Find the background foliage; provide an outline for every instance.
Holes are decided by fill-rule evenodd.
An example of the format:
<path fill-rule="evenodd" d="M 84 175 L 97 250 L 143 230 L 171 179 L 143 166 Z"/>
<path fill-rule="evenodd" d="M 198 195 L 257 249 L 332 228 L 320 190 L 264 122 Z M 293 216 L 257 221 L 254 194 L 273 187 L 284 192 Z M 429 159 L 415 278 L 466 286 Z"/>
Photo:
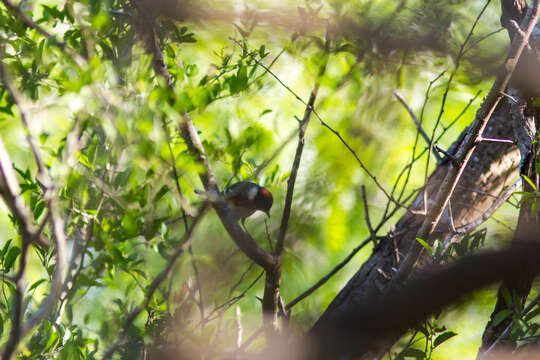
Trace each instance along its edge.
<path fill-rule="evenodd" d="M 499 8 L 493 3 L 480 20 L 451 85 L 448 78 L 457 66 L 456 57 L 484 1 L 373 1 L 281 2 L 268 9 L 266 2 L 200 2 L 186 6 L 215 9 L 215 14 L 242 11 L 233 21 L 191 16 L 180 22 L 164 18 L 159 23 L 160 44 L 174 85 L 173 102 L 163 79 L 157 78 L 136 30 L 133 8 L 125 1 L 38 1 L 19 3 L 20 10 L 52 35 L 47 37 L 23 23 L 12 10 L 0 5 L 0 58 L 14 85 L 20 91 L 30 130 L 56 186 L 70 247 L 83 246 L 85 255 L 74 284 L 58 307 L 26 340 L 17 357 L 28 359 L 98 359 L 122 331 L 127 313 L 146 298 L 150 284 L 182 241 L 185 231 L 184 214 L 193 215 L 203 200 L 193 192 L 201 187 L 198 174 L 201 170 L 188 152 L 177 127 L 184 110 L 191 115 L 222 187 L 245 178 L 270 188 L 275 200 L 269 220 L 257 215 L 247 220 L 247 228 L 261 247 L 268 249 L 268 238 L 276 239 L 295 145 L 296 117 L 302 117 L 308 96 L 315 82 L 322 84 L 315 107 L 322 120 L 339 132 L 385 189 L 392 189 L 415 146 L 417 153 L 425 148 L 407 111 L 394 99 L 393 90 L 398 90 L 422 119 L 427 133 L 432 134 L 445 90 L 449 86 L 441 126 L 434 131 L 446 149 L 471 119 L 507 45 L 507 35 L 499 30 Z M 211 210 L 194 233 L 192 249 L 183 256 L 127 332 L 127 342 L 120 347 L 119 358 L 140 358 L 150 346 L 176 340 L 184 351 L 205 351 L 208 358 L 236 347 L 238 311 L 246 338 L 261 325 L 260 302 L 264 285 L 260 273 L 232 242 Z M 388 201 L 338 138 L 314 118 L 308 129 L 284 255 L 281 295 L 287 303 L 324 275 L 370 235 L 365 222 L 361 186 L 366 185 L 371 221 L 378 224 Z M 24 196 L 37 225 L 45 221 L 48 212 L 19 109 L 5 87 L 0 87 L 0 133 L 15 166 Z M 442 325 L 459 334 L 434 351 L 433 358 L 473 357 L 492 302 L 489 291 L 478 294 L 422 330 L 434 336 L 443 333 Z M 294 307 L 290 324 L 299 333 L 310 326 L 371 251 L 370 244 L 322 288 Z M 53 250 L 34 246 L 29 253 L 25 303 L 26 313 L 33 313 L 48 291 L 54 268 Z M 17 268 L 22 245 L 17 223 L 3 205 L 0 212 L 0 260 L 3 275 L 12 276 Z M 5 280 L 0 297 L 0 336 L 4 343 L 10 334 L 14 285 Z M 396 191 L 404 199 L 425 182 L 426 155 L 413 167 L 407 184 L 401 176 Z M 493 247 L 513 223 L 516 211 L 508 206 L 498 214 L 505 226 L 489 222 L 485 245 Z M 292 26 L 281 26 L 278 19 L 256 15 L 254 10 L 278 10 L 297 19 L 326 18 L 331 27 L 298 21 Z M 380 227 L 387 232 L 402 209 Z M 47 224 L 42 231 L 50 239 L 52 232 Z M 278 156 L 261 168 L 274 153 Z M 198 344 L 214 345 L 200 350 Z"/>

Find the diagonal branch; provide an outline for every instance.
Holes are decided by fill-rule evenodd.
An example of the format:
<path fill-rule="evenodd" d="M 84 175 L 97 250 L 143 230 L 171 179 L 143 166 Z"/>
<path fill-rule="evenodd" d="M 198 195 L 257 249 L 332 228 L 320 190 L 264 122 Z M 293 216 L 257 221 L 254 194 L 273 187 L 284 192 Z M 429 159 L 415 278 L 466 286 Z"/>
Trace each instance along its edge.
<path fill-rule="evenodd" d="M 41 180 L 43 192 L 43 197 L 48 209 L 48 217 L 52 230 L 56 253 L 56 267 L 49 293 L 32 316 L 24 323 L 23 303 L 24 295 L 24 279 L 26 268 L 26 259 L 29 246 L 34 240 L 41 238 L 41 229 L 35 230 L 32 221 L 32 214 L 20 196 L 20 190 L 9 154 L 0 138 L 0 169 L 2 176 L 0 183 L 0 192 L 4 200 L 21 225 L 22 249 L 19 271 L 16 277 L 15 313 L 13 319 L 12 330 L 4 349 L 2 359 L 8 360 L 12 357 L 20 341 L 51 312 L 60 295 L 60 291 L 65 281 L 67 270 L 67 240 L 65 232 L 65 222 L 58 212 L 58 206 L 53 181 L 46 172 L 42 159 L 30 133 L 30 129 L 27 120 L 26 114 L 22 106 L 22 98 L 17 90 L 13 85 L 2 62 L 0 60 L 0 70 L 1 80 L 18 108 L 27 135 L 26 139 L 32 151 L 38 170 L 37 178 Z"/>
<path fill-rule="evenodd" d="M 275 260 L 273 256 L 259 247 L 251 236 L 242 230 L 235 217 L 228 206 L 225 202 L 216 202 L 212 204 L 224 227 L 238 247 L 252 260 L 265 269 L 269 269 L 274 266 Z M 130 2 L 139 12 L 140 23 L 136 24 L 137 29 L 141 34 L 146 46 L 146 51 L 153 56 L 153 66 L 156 76 L 161 77 L 165 79 L 169 88 L 173 88 L 172 81 L 167 67 L 164 61 L 164 56 L 160 48 L 157 34 L 154 26 L 154 22 L 139 4 L 139 3 L 133 0 Z M 180 126 L 182 136 L 187 145 L 189 150 L 196 158 L 197 162 L 203 164 L 205 171 L 199 175 L 206 191 L 213 193 L 219 193 L 219 187 L 212 171 L 201 142 L 196 130 L 190 117 L 187 113 L 183 113 L 183 121 Z"/>
<path fill-rule="evenodd" d="M 35 22 L 26 14 L 21 10 L 20 5 L 18 7 L 9 0 L 1 0 L 7 8 L 13 12 L 24 24 L 30 28 L 35 30 L 42 35 L 50 39 L 54 39 L 54 44 L 63 50 L 66 44 L 56 39 L 54 35 L 50 33 L 45 29 Z"/>
<path fill-rule="evenodd" d="M 384 188 L 375 175 L 371 172 L 360 158 L 356 151 L 350 146 L 340 133 L 327 123 L 323 119 L 315 109 L 311 109 L 314 116 L 319 120 L 320 124 L 334 134 L 354 157 L 360 166 L 362 170 L 366 173 L 389 200 L 397 205 L 397 206 L 407 208 L 400 203 Z M 309 108 L 309 104 L 287 85 L 273 72 L 269 68 L 252 56 L 251 58 L 260 66 L 268 72 L 282 86 L 300 102 Z M 231 38 L 232 41 L 242 48 L 242 44 L 238 40 Z"/>
<path fill-rule="evenodd" d="M 212 204 L 224 227 L 238 247 L 253 261 L 262 267 L 267 270 L 272 269 L 275 265 L 275 261 L 274 256 L 264 250 L 257 245 L 254 240 L 247 232 L 243 231 L 238 223 L 236 218 L 231 211 L 227 203 L 222 201 L 212 203 Z M 219 189 L 214 175 L 212 171 L 200 139 L 189 115 L 184 113 L 184 120 L 180 126 L 182 135 L 187 145 L 190 152 L 196 156 L 196 161 L 200 163 L 204 166 L 205 171 L 199 174 L 206 192 L 219 194 Z"/>
<path fill-rule="evenodd" d="M 535 1 L 534 6 L 530 8 L 521 26 L 525 33 L 526 37 L 517 37 L 512 43 L 508 56 L 502 67 L 502 71 L 495 81 L 478 112 L 464 140 L 458 149 L 455 156 L 461 166 L 451 168 L 445 178 L 439 190 L 434 203 L 430 208 L 425 219 L 417 233 L 416 237 L 426 239 L 433 233 L 464 170 L 467 163 L 480 139 L 489 119 L 495 108 L 504 95 L 502 93 L 506 88 L 520 56 L 537 21 L 540 16 L 540 1 Z M 408 252 L 408 256 L 401 265 L 398 273 L 395 278 L 396 282 L 403 281 L 409 274 L 420 255 L 423 248 L 419 242 L 413 242 Z"/>
<path fill-rule="evenodd" d="M 540 263 L 538 259 L 540 252 L 540 244 L 532 240 L 537 234 L 528 239 L 522 239 L 521 245 L 514 245 L 507 249 L 482 253 L 468 256 L 451 265 L 435 266 L 427 273 L 420 277 L 409 280 L 402 286 L 391 288 L 383 297 L 379 294 L 371 294 L 370 300 L 363 306 L 351 308 L 349 314 L 320 330 L 319 336 L 313 339 L 310 349 L 313 353 L 305 359 L 335 359 L 338 353 L 343 358 L 377 358 L 388 339 L 399 338 L 406 330 L 447 306 L 454 303 L 472 291 L 501 280 L 516 278 L 524 275 L 533 276 L 540 273 Z M 402 307 L 405 311 L 388 311 Z"/>
<path fill-rule="evenodd" d="M 428 145 L 429 147 L 431 143 L 431 140 L 423 128 L 415 113 L 414 112 L 410 107 L 402 96 L 396 91 L 394 91 L 394 95 L 399 102 L 403 105 L 409 114 L 415 124 L 417 128 L 417 129 L 424 139 Z M 434 154 L 438 161 L 442 160 L 440 156 L 437 152 L 432 153 Z"/>

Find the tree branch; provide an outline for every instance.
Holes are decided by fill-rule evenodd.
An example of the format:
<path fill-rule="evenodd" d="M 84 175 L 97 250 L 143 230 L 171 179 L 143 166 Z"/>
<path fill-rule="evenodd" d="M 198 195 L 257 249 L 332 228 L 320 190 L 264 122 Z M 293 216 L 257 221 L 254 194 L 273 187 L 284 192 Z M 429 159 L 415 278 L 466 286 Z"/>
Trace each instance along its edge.
<path fill-rule="evenodd" d="M 521 37 L 515 39 L 512 43 L 508 56 L 502 67 L 502 73 L 497 78 L 477 113 L 474 121 L 470 128 L 466 137 L 457 151 L 455 156 L 461 165 L 450 169 L 439 189 L 435 202 L 430 208 L 426 217 L 422 225 L 418 231 L 416 237 L 426 239 L 432 234 L 435 229 L 472 153 L 477 144 L 488 121 L 495 108 L 503 96 L 502 93 L 506 88 L 520 56 L 537 21 L 540 16 L 540 2 L 535 1 L 534 6 L 530 8 L 522 24 L 526 35 L 525 39 Z M 407 257 L 401 265 L 399 271 L 394 278 L 396 282 L 402 282 L 409 274 L 420 255 L 423 248 L 418 242 L 413 242 L 408 252 Z"/>
<path fill-rule="evenodd" d="M 424 139 L 428 145 L 429 147 L 431 143 L 431 140 L 427 134 L 424 130 L 416 115 L 412 109 L 409 106 L 403 97 L 396 91 L 392 92 L 396 98 L 405 108 L 409 114 L 415 124 L 417 128 L 417 129 Z M 437 161 L 441 161 L 442 159 L 438 153 L 434 151 L 433 155 L 437 158 Z"/>
<path fill-rule="evenodd" d="M 274 252 L 276 259 L 276 263 L 275 267 L 267 272 L 263 300 L 263 318 L 265 322 L 271 321 L 274 325 L 267 328 L 270 336 L 272 332 L 277 326 L 277 308 L 279 297 L 279 287 L 281 275 L 281 258 L 284 247 L 284 243 L 291 211 L 295 183 L 299 168 L 305 142 L 305 132 L 309 123 L 319 88 L 318 81 L 314 86 L 304 112 L 303 118 L 299 124 L 298 142 L 291 170 L 291 174 L 287 182 L 287 190 L 282 218 L 281 217 L 280 229 Z"/>
<path fill-rule="evenodd" d="M 214 202 L 212 204 L 222 223 L 226 230 L 237 245 L 250 259 L 265 269 L 271 269 L 275 264 L 275 260 L 273 256 L 258 246 L 250 235 L 242 230 L 235 217 L 232 213 L 228 205 L 224 202 Z M 155 74 L 165 79 L 170 89 L 173 88 L 172 80 L 164 60 L 164 56 L 159 46 L 157 34 L 155 30 L 154 23 L 149 14 L 138 2 L 132 0 L 131 3 L 138 11 L 141 22 L 135 25 L 145 44 L 147 52 L 153 56 L 153 66 Z M 180 126 L 182 136 L 187 145 L 190 152 L 196 156 L 196 160 L 204 166 L 205 171 L 199 175 L 207 192 L 219 194 L 219 188 L 206 156 L 204 149 L 190 117 L 187 113 L 183 113 L 183 121 Z"/>
<path fill-rule="evenodd" d="M 13 320 L 12 329 L 10 336 L 4 348 L 3 359 L 8 360 L 13 356 L 19 342 L 39 323 L 50 313 L 59 296 L 66 277 L 67 267 L 67 241 L 64 222 L 58 212 L 54 185 L 52 180 L 46 172 L 40 155 L 31 135 L 25 112 L 22 106 L 22 98 L 12 83 L 3 64 L 0 60 L 0 73 L 2 81 L 19 110 L 26 133 L 26 138 L 34 157 L 38 170 L 37 176 L 40 181 L 44 193 L 43 197 L 48 209 L 48 218 L 52 229 L 56 253 L 56 267 L 49 293 L 33 315 L 25 323 L 22 305 L 24 294 L 24 277 L 26 269 L 26 260 L 28 248 L 33 241 L 41 238 L 41 228 L 36 230 L 33 224 L 32 215 L 24 202 L 19 195 L 21 193 L 11 160 L 2 140 L 0 138 L 0 171 L 2 175 L 2 181 L 0 181 L 0 191 L 4 200 L 21 225 L 22 249 L 19 271 L 17 275 L 15 305 L 16 309 Z M 48 245 L 44 240 L 39 242 Z"/>
<path fill-rule="evenodd" d="M 246 232 L 242 230 L 235 216 L 234 216 L 227 203 L 223 201 L 212 202 L 212 204 L 222 223 L 226 230 L 237 245 L 250 259 L 262 267 L 267 270 L 273 269 L 276 262 L 274 256 L 265 251 L 257 245 L 252 237 Z M 210 193 L 219 194 L 219 189 L 199 137 L 189 115 L 185 112 L 183 115 L 184 120 L 180 125 L 182 136 L 187 145 L 190 152 L 196 156 L 196 161 L 204 165 L 205 171 L 199 175 L 206 191 Z"/>
<path fill-rule="evenodd" d="M 369 354 L 374 357 L 384 349 L 386 341 L 400 337 L 406 330 L 461 298 L 472 291 L 501 280 L 532 276 L 540 273 L 540 263 L 538 259 L 540 252 L 540 244 L 532 240 L 535 235 L 531 233 L 527 242 L 524 238 L 522 243 L 505 250 L 493 251 L 466 257 L 452 265 L 436 266 L 424 275 L 408 281 L 400 287 L 394 287 L 384 294 L 373 294 L 365 306 L 354 307 L 348 315 L 317 330 L 316 336 L 310 344 L 315 352 L 305 359 L 335 359 L 336 354 L 349 355 L 354 358 Z M 407 311 L 388 311 L 397 308 L 407 309 Z"/>

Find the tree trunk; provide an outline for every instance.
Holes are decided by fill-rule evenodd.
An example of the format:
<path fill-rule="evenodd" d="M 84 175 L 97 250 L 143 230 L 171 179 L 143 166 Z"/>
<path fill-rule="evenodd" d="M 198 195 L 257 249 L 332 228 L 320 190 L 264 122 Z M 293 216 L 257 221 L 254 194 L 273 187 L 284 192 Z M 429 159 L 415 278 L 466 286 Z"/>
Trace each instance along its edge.
<path fill-rule="evenodd" d="M 495 142 L 484 142 L 478 145 L 450 201 L 451 217 L 447 208 L 438 228 L 430 239 L 424 239 L 431 243 L 436 239 L 443 239 L 451 234 L 451 218 L 456 229 L 476 220 L 496 202 L 499 194 L 515 180 L 520 156 L 517 147 L 509 143 Z M 397 223 L 394 230 L 388 234 L 379 246 L 375 248 L 372 254 L 331 303 L 312 328 L 309 334 L 317 338 L 317 333 L 324 334 L 324 329 L 340 323 L 351 315 L 359 307 L 365 306 L 366 302 L 385 291 L 400 261 L 406 256 L 412 242 L 416 240 L 416 234 L 424 219 L 423 215 L 407 212 Z M 513 138 L 513 130 L 510 118 L 510 105 L 506 98 L 501 102 L 491 118 L 483 135 L 487 138 L 506 139 Z M 433 172 L 427 183 L 427 198 L 429 203 L 437 193 L 437 189 L 452 165 L 452 161 L 443 161 Z M 410 208 L 416 212 L 424 210 L 423 190 L 421 191 Z M 467 128 L 458 139 L 457 143 L 463 138 Z M 424 261 L 419 261 L 418 265 L 424 263 L 428 256 L 424 255 Z"/>

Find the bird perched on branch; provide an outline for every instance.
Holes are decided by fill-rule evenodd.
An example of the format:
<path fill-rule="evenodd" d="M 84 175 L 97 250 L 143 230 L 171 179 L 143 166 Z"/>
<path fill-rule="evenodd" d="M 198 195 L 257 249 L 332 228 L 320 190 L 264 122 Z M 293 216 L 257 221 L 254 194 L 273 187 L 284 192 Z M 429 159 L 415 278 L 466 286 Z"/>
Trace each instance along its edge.
<path fill-rule="evenodd" d="M 216 202 L 223 201 L 227 202 L 236 217 L 237 215 L 245 229 L 245 219 L 250 216 L 258 210 L 262 211 L 270 217 L 270 212 L 273 202 L 273 196 L 269 190 L 255 183 L 246 181 L 241 181 L 233 184 L 226 188 L 217 196 L 207 196 L 209 201 Z M 203 192 L 197 189 L 195 193 L 202 194 Z"/>
<path fill-rule="evenodd" d="M 222 193 L 235 215 L 244 220 L 258 210 L 265 212 L 268 216 L 273 203 L 273 196 L 269 190 L 252 182 L 242 181 L 233 184 L 226 188 Z"/>

